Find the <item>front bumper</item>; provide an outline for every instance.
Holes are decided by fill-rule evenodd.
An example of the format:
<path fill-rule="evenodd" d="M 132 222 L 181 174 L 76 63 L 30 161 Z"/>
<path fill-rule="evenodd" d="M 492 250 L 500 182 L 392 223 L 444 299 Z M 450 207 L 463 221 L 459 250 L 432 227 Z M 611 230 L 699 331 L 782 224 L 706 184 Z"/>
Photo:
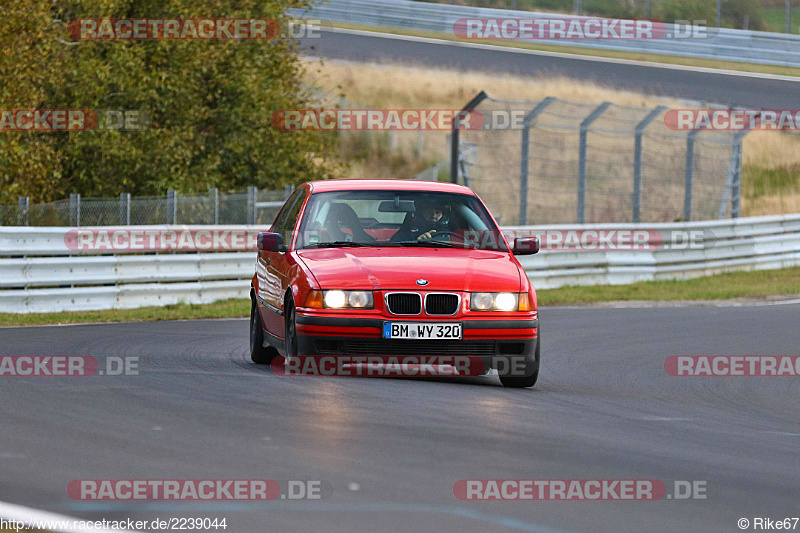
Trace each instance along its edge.
<path fill-rule="evenodd" d="M 538 318 L 473 318 L 427 320 L 433 322 L 460 322 L 463 329 L 462 340 L 431 340 L 385 339 L 381 337 L 384 321 L 403 322 L 420 322 L 420 320 L 395 318 L 366 318 L 302 314 L 298 313 L 296 317 L 298 345 L 298 353 L 302 355 L 349 355 L 472 356 L 481 358 L 485 368 L 497 368 L 497 360 L 517 356 L 534 361 L 538 338 Z"/>

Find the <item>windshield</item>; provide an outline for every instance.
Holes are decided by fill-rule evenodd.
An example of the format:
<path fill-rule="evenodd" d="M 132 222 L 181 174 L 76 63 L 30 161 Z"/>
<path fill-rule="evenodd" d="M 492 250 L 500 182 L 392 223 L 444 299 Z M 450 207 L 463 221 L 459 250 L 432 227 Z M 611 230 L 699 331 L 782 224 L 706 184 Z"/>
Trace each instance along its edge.
<path fill-rule="evenodd" d="M 508 251 L 499 230 L 480 201 L 473 195 L 416 191 L 368 191 L 360 190 L 317 193 L 311 196 L 303 218 L 297 244 L 298 249 L 333 247 L 394 246 L 419 247 L 445 247 Z"/>

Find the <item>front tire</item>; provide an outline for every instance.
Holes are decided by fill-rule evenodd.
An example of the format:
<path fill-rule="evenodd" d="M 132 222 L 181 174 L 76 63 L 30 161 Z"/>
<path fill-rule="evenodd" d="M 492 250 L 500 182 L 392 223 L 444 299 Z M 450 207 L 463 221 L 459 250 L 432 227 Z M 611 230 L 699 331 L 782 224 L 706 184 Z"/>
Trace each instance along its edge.
<path fill-rule="evenodd" d="M 537 343 L 533 360 L 526 360 L 526 362 L 523 376 L 506 376 L 500 375 L 500 380 L 503 386 L 511 388 L 526 388 L 533 387 L 536 383 L 538 379 L 540 362 L 540 344 L 541 337 L 539 328 L 537 336 L 536 343 Z"/>
<path fill-rule="evenodd" d="M 287 357 L 290 357 L 298 355 L 298 344 L 297 337 L 294 300 L 292 296 L 288 294 L 285 306 L 284 306 L 286 318 L 285 325 L 285 352 Z"/>
<path fill-rule="evenodd" d="M 250 331 L 250 346 L 251 358 L 254 363 L 263 365 L 270 364 L 274 357 L 279 354 L 272 346 L 264 347 L 264 334 L 259 312 L 254 298 L 251 306 Z"/>

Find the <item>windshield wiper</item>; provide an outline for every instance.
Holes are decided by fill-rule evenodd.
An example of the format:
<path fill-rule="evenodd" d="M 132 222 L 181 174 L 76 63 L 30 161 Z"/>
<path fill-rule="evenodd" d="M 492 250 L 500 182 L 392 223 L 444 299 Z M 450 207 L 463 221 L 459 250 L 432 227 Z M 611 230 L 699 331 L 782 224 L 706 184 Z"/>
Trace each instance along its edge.
<path fill-rule="evenodd" d="M 454 244 L 448 242 L 428 240 L 424 240 L 420 241 L 403 241 L 396 243 L 402 246 L 414 247 L 415 246 L 425 247 L 448 248 L 461 248 L 464 246 L 458 246 Z"/>
<path fill-rule="evenodd" d="M 324 242 L 306 245 L 304 248 L 322 248 L 345 247 L 378 247 L 377 243 L 365 243 L 349 241 L 336 241 L 332 242 Z"/>
<path fill-rule="evenodd" d="M 385 242 L 378 242 L 368 243 L 348 241 L 336 241 L 332 242 L 325 242 L 305 245 L 304 249 L 315 248 L 353 247 L 371 247 L 375 248 L 388 247 L 395 247 L 401 245 L 397 243 Z"/>

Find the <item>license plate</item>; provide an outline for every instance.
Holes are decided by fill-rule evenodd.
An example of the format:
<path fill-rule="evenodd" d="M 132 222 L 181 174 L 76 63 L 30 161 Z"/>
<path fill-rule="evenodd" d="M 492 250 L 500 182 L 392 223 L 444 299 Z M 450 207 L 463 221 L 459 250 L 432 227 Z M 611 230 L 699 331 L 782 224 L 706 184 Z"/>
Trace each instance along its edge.
<path fill-rule="evenodd" d="M 462 324 L 458 323 L 412 323 L 384 322 L 383 333 L 383 338 L 388 339 L 455 340 L 460 340 L 462 337 Z"/>

